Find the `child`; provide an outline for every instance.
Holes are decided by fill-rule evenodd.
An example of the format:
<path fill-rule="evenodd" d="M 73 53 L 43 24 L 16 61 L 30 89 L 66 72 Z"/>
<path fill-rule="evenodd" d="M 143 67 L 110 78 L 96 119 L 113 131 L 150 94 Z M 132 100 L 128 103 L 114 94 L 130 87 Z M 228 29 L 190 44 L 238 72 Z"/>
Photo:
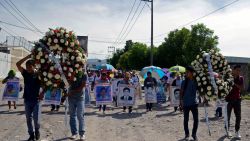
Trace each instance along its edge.
<path fill-rule="evenodd" d="M 18 80 L 19 82 L 19 78 L 16 77 L 16 74 L 14 70 L 10 70 L 8 73 L 8 76 L 1 82 L 4 84 L 11 80 Z M 8 101 L 9 111 L 11 110 L 11 101 Z M 17 102 L 13 101 L 14 107 L 14 109 L 18 108 L 16 107 L 16 103 Z"/>

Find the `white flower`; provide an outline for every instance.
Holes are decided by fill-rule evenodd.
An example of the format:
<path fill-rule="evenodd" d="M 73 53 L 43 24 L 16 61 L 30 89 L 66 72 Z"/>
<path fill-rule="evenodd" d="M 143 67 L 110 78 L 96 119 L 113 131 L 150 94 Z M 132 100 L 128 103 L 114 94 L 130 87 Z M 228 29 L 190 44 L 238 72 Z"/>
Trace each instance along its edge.
<path fill-rule="evenodd" d="M 44 81 L 47 82 L 49 80 L 46 78 L 44 78 Z"/>
<path fill-rule="evenodd" d="M 74 42 L 70 42 L 70 47 L 74 47 L 75 43 Z"/>
<path fill-rule="evenodd" d="M 50 38 L 48 38 L 48 42 L 51 43 L 52 41 L 52 39 Z"/>
<path fill-rule="evenodd" d="M 70 65 L 72 63 L 68 61 L 67 60 L 67 65 Z"/>
<path fill-rule="evenodd" d="M 65 46 L 68 46 L 68 41 L 66 41 L 65 44 Z"/>
<path fill-rule="evenodd" d="M 223 90 L 223 86 L 219 86 L 219 90 Z"/>
<path fill-rule="evenodd" d="M 62 28 L 60 31 L 61 34 L 64 34 L 65 32 Z"/>
<path fill-rule="evenodd" d="M 42 52 L 42 48 L 40 46 L 37 50 L 40 52 L 41 50 Z"/>
<path fill-rule="evenodd" d="M 65 37 L 68 38 L 69 38 L 69 34 L 65 34 Z"/>
<path fill-rule="evenodd" d="M 46 76 L 47 74 L 47 72 L 43 72 L 43 75 Z"/>
<path fill-rule="evenodd" d="M 76 57 L 76 61 L 79 62 L 81 59 L 81 57 Z"/>
<path fill-rule="evenodd" d="M 73 72 L 73 69 L 71 68 L 68 69 L 70 70 L 68 71 Z"/>
<path fill-rule="evenodd" d="M 62 67 L 64 68 L 62 69 L 66 71 L 67 69 L 67 67 Z"/>
<path fill-rule="evenodd" d="M 53 65 L 52 67 L 51 65 L 50 70 L 53 71 L 54 69 Z"/>
<path fill-rule="evenodd" d="M 40 56 L 38 55 L 36 55 L 36 59 L 39 60 L 40 58 Z"/>
<path fill-rule="evenodd" d="M 202 80 L 205 81 L 206 79 L 206 77 L 203 77 Z"/>
<path fill-rule="evenodd" d="M 203 88 L 201 88 L 201 92 L 203 92 Z"/>
<path fill-rule="evenodd" d="M 42 65 L 38 64 L 36 65 L 39 70 L 41 67 L 41 66 Z"/>
<path fill-rule="evenodd" d="M 60 43 L 64 43 L 64 39 L 60 39 Z"/>
<path fill-rule="evenodd" d="M 209 90 L 207 93 L 208 96 L 211 96 L 212 94 L 211 90 L 210 92 Z"/>
<path fill-rule="evenodd" d="M 201 86 L 201 83 L 198 83 L 198 86 Z"/>
<path fill-rule="evenodd" d="M 209 91 L 212 89 L 211 86 L 208 86 L 207 89 Z"/>
<path fill-rule="evenodd" d="M 46 53 L 45 58 L 48 58 L 48 55 Z"/>
<path fill-rule="evenodd" d="M 78 73 L 78 70 L 74 71 L 77 73 Z"/>
<path fill-rule="evenodd" d="M 78 68 L 79 66 L 79 64 L 75 64 L 75 67 Z"/>
<path fill-rule="evenodd" d="M 59 37 L 62 35 L 59 33 L 56 34 L 58 38 Z"/>
<path fill-rule="evenodd" d="M 58 43 L 58 39 L 55 38 L 54 41 L 54 43 Z"/>
<path fill-rule="evenodd" d="M 208 83 L 205 81 L 204 80 L 203 85 L 206 85 Z"/>
<path fill-rule="evenodd" d="M 56 79 L 59 79 L 60 77 L 59 73 L 58 75 L 57 73 L 55 76 Z"/>
<path fill-rule="evenodd" d="M 50 35 L 54 35 L 54 31 L 52 30 L 50 30 Z"/>
<path fill-rule="evenodd" d="M 57 47 L 59 48 L 57 49 L 61 51 L 62 49 L 62 47 Z"/>
<path fill-rule="evenodd" d="M 47 45 L 50 46 L 51 45 L 48 41 Z"/>
<path fill-rule="evenodd" d="M 44 59 L 41 59 L 41 62 L 42 64 L 46 62 L 45 61 Z"/>
<path fill-rule="evenodd" d="M 202 64 L 203 60 L 202 57 L 201 59 L 200 57 L 199 62 L 201 62 Z"/>
<path fill-rule="evenodd" d="M 76 45 L 79 45 L 79 41 L 77 39 L 75 42 Z"/>
<path fill-rule="evenodd" d="M 68 52 L 72 52 L 72 49 L 71 48 L 67 48 L 67 49 Z"/>
<path fill-rule="evenodd" d="M 71 77 L 71 73 L 68 73 L 68 76 Z"/>
<path fill-rule="evenodd" d="M 76 58 L 73 56 L 71 56 L 71 60 L 74 60 Z"/>
<path fill-rule="evenodd" d="M 48 77 L 50 80 L 53 76 L 51 73 L 48 73 Z"/>
<path fill-rule="evenodd" d="M 57 87 L 57 84 L 52 85 L 55 87 Z"/>
<path fill-rule="evenodd" d="M 39 56 L 42 56 L 43 54 L 40 50 L 38 53 Z"/>
<path fill-rule="evenodd" d="M 74 81 L 76 81 L 77 80 L 75 76 L 73 80 Z"/>

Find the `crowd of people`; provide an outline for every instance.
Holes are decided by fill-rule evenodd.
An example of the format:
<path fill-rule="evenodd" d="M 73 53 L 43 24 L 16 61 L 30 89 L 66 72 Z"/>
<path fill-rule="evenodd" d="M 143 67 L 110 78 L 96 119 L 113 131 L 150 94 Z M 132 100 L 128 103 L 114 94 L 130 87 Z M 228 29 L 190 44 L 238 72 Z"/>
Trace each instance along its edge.
<path fill-rule="evenodd" d="M 142 99 L 142 88 L 145 89 L 153 88 L 157 87 L 160 83 L 165 92 L 166 100 L 169 99 L 170 89 L 171 86 L 180 87 L 180 94 L 179 98 L 180 102 L 179 106 L 174 106 L 174 111 L 181 110 L 184 115 L 184 123 L 185 139 L 188 140 L 190 136 L 188 125 L 190 111 L 192 112 L 193 118 L 193 129 L 191 135 L 194 140 L 197 141 L 198 139 L 196 134 L 199 126 L 198 107 L 199 100 L 197 97 L 197 88 L 198 86 L 193 74 L 196 71 L 191 67 L 186 67 L 186 74 L 176 73 L 172 73 L 168 76 L 166 75 L 158 80 L 154 77 L 153 78 L 151 71 L 147 72 L 143 87 L 142 87 L 139 75 L 134 71 L 121 71 L 113 72 L 104 70 L 98 71 L 88 71 L 74 82 L 70 84 L 69 90 L 65 91 L 61 103 L 62 105 L 67 96 L 68 99 L 70 122 L 70 127 L 72 136 L 69 138 L 73 139 L 80 138 L 80 140 L 85 140 L 85 134 L 84 111 L 85 106 L 84 102 L 85 92 L 84 88 L 88 85 L 93 92 L 97 84 L 111 84 L 113 81 L 118 80 L 117 86 L 124 84 L 133 86 L 135 89 L 135 97 Z M 29 55 L 17 62 L 17 67 L 24 79 L 24 94 L 23 94 L 28 132 L 30 136 L 28 141 L 40 140 L 41 109 L 41 102 L 44 97 L 44 93 L 41 88 L 41 84 L 38 78 L 38 75 L 35 68 L 33 60 L 30 59 L 31 55 Z M 230 123 L 231 112 L 234 110 L 236 121 L 235 130 L 237 139 L 242 137 L 239 135 L 241 116 L 241 91 L 243 88 L 243 78 L 240 74 L 240 66 L 235 66 L 233 70 L 234 80 L 234 85 L 232 91 L 226 96 L 228 116 L 228 123 Z M 147 101 L 147 94 L 145 94 L 145 109 L 148 113 L 153 110 L 154 101 Z M 18 79 L 15 75 L 13 69 L 3 81 L 5 83 L 12 79 Z M 122 109 L 125 113 L 127 109 L 130 115 L 133 111 L 133 105 L 129 106 L 123 106 Z M 98 105 L 100 111 L 101 111 L 105 114 L 107 106 L 106 104 Z M 114 106 L 118 107 L 117 102 L 118 99 L 117 94 L 113 94 L 113 100 Z M 51 105 L 52 107 L 51 111 L 55 110 L 59 110 L 59 105 Z M 123 97 L 123 99 L 131 100 L 131 97 Z M 8 101 L 9 109 L 11 109 L 11 101 Z M 227 132 L 228 137 L 232 137 L 231 133 Z M 24 62 L 26 67 L 21 67 Z M 16 109 L 16 104 L 14 103 L 14 109 Z M 123 92 L 127 91 L 125 88 Z M 33 120 L 34 122 L 34 128 L 33 125 Z"/>

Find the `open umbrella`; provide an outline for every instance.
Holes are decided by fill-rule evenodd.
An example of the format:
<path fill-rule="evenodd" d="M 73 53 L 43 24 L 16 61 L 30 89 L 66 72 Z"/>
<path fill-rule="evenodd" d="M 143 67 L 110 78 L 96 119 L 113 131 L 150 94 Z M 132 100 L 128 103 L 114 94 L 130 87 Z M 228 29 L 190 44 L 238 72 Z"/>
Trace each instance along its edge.
<path fill-rule="evenodd" d="M 161 79 L 165 74 L 163 70 L 159 67 L 153 66 L 147 66 L 149 67 L 145 67 L 141 70 L 140 75 L 145 78 L 147 77 L 147 72 L 151 72 L 152 73 L 152 77 L 156 78 L 157 79 Z"/>
<path fill-rule="evenodd" d="M 174 66 L 168 69 L 170 70 L 167 71 L 172 72 L 177 72 L 184 73 L 186 71 L 185 67 L 180 66 L 176 65 L 178 66 Z"/>
<path fill-rule="evenodd" d="M 115 69 L 112 65 L 108 64 L 103 64 L 97 67 L 100 71 L 102 68 L 102 70 L 115 71 Z"/>

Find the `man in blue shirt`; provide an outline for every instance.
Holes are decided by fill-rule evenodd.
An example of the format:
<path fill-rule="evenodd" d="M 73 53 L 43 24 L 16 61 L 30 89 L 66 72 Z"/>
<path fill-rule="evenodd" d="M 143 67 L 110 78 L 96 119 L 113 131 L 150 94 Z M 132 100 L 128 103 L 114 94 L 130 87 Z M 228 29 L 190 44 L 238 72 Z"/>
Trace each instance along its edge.
<path fill-rule="evenodd" d="M 198 141 L 196 134 L 198 127 L 198 103 L 196 94 L 197 92 L 197 83 L 195 80 L 194 75 L 193 77 L 194 69 L 191 67 L 187 67 L 186 70 L 186 79 L 182 82 L 180 95 L 180 106 L 183 107 L 184 115 L 184 124 L 185 136 L 185 140 L 188 140 L 190 135 L 189 132 L 188 124 L 189 118 L 189 112 L 191 111 L 193 115 L 194 124 L 193 125 L 192 136 L 194 140 L 194 141 Z"/>
<path fill-rule="evenodd" d="M 37 74 L 35 69 L 34 60 L 31 60 L 31 55 L 29 55 L 27 56 L 16 63 L 16 65 L 18 69 L 21 73 L 24 79 L 24 96 L 23 94 L 25 108 L 26 118 L 28 130 L 28 132 L 30 136 L 28 140 L 29 141 L 39 140 L 40 139 L 40 135 L 39 128 L 40 130 L 41 112 L 41 104 L 40 99 L 44 98 L 43 97 L 43 95 L 39 95 L 40 86 L 40 82 L 38 78 L 38 74 Z M 26 60 L 26 69 L 25 69 L 21 66 Z M 34 120 L 35 132 L 35 136 L 34 133 L 33 126 L 32 124 L 32 120 Z"/>

